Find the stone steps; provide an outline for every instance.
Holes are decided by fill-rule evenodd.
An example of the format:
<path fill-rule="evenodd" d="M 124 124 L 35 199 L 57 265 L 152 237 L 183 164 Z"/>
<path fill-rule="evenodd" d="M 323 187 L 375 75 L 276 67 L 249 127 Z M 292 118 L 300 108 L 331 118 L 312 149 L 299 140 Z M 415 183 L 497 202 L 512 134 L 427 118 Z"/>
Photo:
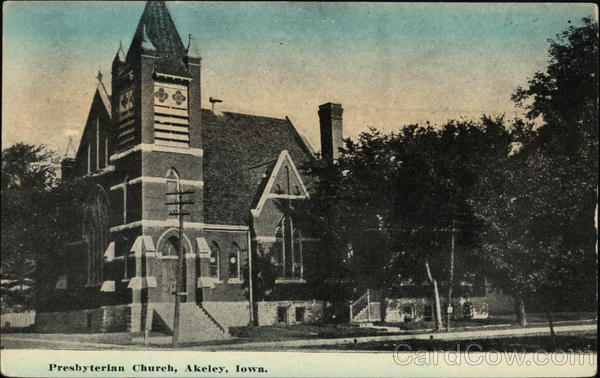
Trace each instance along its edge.
<path fill-rule="evenodd" d="M 220 325 L 205 309 L 201 308 L 195 303 L 182 303 L 180 309 L 180 342 L 191 342 L 213 340 L 220 340 L 230 338 L 229 332 L 227 328 Z M 149 312 L 153 312 L 153 316 L 158 316 L 167 328 L 172 332 L 173 325 L 174 307 L 172 303 L 153 304 Z"/>

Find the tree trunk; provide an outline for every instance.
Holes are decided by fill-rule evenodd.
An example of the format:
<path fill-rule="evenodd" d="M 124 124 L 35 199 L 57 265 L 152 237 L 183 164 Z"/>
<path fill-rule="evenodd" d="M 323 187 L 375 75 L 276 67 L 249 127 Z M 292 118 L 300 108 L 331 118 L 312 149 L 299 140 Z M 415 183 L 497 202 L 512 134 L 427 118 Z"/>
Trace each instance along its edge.
<path fill-rule="evenodd" d="M 454 279 L 454 268 L 455 246 L 455 232 L 453 228 L 451 235 L 451 244 L 450 257 L 449 278 L 449 282 L 447 298 L 446 319 L 446 331 L 450 331 L 450 320 L 452 313 L 451 314 L 452 302 L 452 295 Z"/>
<path fill-rule="evenodd" d="M 24 259 L 19 259 L 19 267 L 18 271 L 19 277 L 18 276 L 20 287 L 20 292 L 21 296 L 23 294 L 23 290 L 25 275 L 24 266 L 25 268 L 25 259 L 23 258 Z"/>
<path fill-rule="evenodd" d="M 556 346 L 556 337 L 553 325 L 552 312 L 549 310 L 547 310 L 546 313 L 548 317 L 549 325 L 551 336 L 554 346 Z"/>
<path fill-rule="evenodd" d="M 525 302 L 523 298 L 521 297 L 517 297 L 519 298 L 515 298 L 515 312 L 517 324 L 523 327 L 527 327 L 528 325 L 526 318 L 525 307 Z"/>
<path fill-rule="evenodd" d="M 441 309 L 441 305 L 439 292 L 437 282 L 437 280 L 434 280 L 431 273 L 429 262 L 427 256 L 425 260 L 425 265 L 427 276 L 429 280 L 433 287 L 434 307 L 435 330 L 441 330 L 443 327 Z"/>
<path fill-rule="evenodd" d="M 379 291 L 380 298 L 378 298 L 378 299 L 380 303 L 380 321 L 385 321 L 386 316 L 387 312 L 386 299 L 388 297 L 388 293 L 386 288 L 390 286 L 388 285 L 384 285 L 386 286 L 380 286 Z"/>

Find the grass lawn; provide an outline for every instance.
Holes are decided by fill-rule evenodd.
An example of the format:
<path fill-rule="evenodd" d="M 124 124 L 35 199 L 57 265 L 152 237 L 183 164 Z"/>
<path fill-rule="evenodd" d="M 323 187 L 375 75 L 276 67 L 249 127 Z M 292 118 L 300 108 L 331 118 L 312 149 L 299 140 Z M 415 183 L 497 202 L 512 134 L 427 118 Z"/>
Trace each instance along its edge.
<path fill-rule="evenodd" d="M 398 334 L 417 333 L 421 330 L 434 328 L 434 322 L 391 323 L 379 322 L 375 325 L 400 327 L 401 332 L 387 332 L 383 329 L 365 328 L 346 324 L 326 325 L 309 325 L 305 324 L 244 327 L 234 327 L 230 328 L 231 335 L 238 338 L 239 342 L 252 341 L 270 341 L 294 339 L 329 338 L 337 338 Z M 457 320 L 451 322 L 452 329 L 456 331 L 467 328 L 486 326 L 486 329 L 505 329 L 507 325 L 515 326 L 514 315 L 507 315 L 503 316 L 494 316 L 487 319 Z M 596 313 L 584 312 L 586 313 L 561 313 L 553 314 L 555 322 L 559 321 L 561 325 L 573 323 L 581 324 L 583 320 L 596 319 Z M 545 314 L 528 313 L 529 326 L 547 326 L 547 319 Z"/>
<path fill-rule="evenodd" d="M 555 350 L 570 351 L 592 351 L 597 352 L 597 334 L 588 332 L 575 332 L 561 334 L 556 337 L 556 345 L 549 336 L 506 337 L 466 340 L 402 340 L 400 351 L 438 351 L 442 350 L 465 351 L 468 345 L 472 346 L 468 349 L 474 352 L 487 351 L 534 352 L 540 350 L 551 351 Z M 302 349 L 336 350 L 377 351 L 394 351 L 399 342 L 395 341 L 383 341 L 352 344 L 347 344 L 312 346 L 305 347 Z"/>
<path fill-rule="evenodd" d="M 231 327 L 230 332 L 232 339 L 191 343 L 190 346 L 238 344 L 267 341 L 275 341 L 299 339 L 321 339 L 387 335 L 403 335 L 420 333 L 433 328 L 433 322 L 416 322 L 412 323 L 379 323 L 380 325 L 397 327 L 400 329 L 388 333 L 386 329 L 368 328 L 362 328 L 355 325 L 343 324 L 326 324 L 312 325 L 306 324 L 245 327 Z M 128 332 L 112 333 L 34 333 L 22 332 L 21 334 L 30 339 L 60 340 L 93 343 L 101 343 L 123 345 L 137 344 Z M 451 322 L 452 331 L 471 330 L 477 327 L 485 326 L 486 330 L 494 329 L 520 328 L 514 324 L 514 319 L 512 315 L 490 317 L 486 319 L 460 320 Z M 554 319 L 557 325 L 578 324 L 595 324 L 596 313 L 564 313 L 554 314 Z M 356 348 L 360 350 L 393 350 L 394 344 L 389 342 L 377 342 L 331 347 L 333 349 L 347 349 Z M 528 314 L 528 320 L 531 326 L 548 326 L 545 314 Z M 561 334 L 560 338 L 561 346 L 580 339 L 565 338 Z M 456 350 L 456 343 L 441 342 L 441 346 L 445 348 L 452 344 Z M 595 337 L 592 342 L 585 342 L 583 346 L 589 344 L 596 348 Z M 527 340 L 538 340 L 538 345 L 543 338 L 534 337 Z M 152 332 L 153 336 L 168 336 L 157 332 Z M 417 345 L 432 345 L 427 342 L 421 342 Z M 535 344 L 523 344 L 528 348 Z"/>
<path fill-rule="evenodd" d="M 90 343 L 124 344 L 131 344 L 131 335 L 127 332 L 119 332 L 117 333 L 23 333 L 24 336 L 29 339 L 37 339 L 35 338 L 50 340 L 60 340 Z"/>
<path fill-rule="evenodd" d="M 267 341 L 293 339 L 318 338 L 339 338 L 344 337 L 367 336 L 386 334 L 385 330 L 366 328 L 360 328 L 357 326 L 352 326 L 347 324 L 327 325 L 316 325 L 298 324 L 296 325 L 279 325 L 267 326 L 245 327 L 234 327 L 230 328 L 231 335 L 240 338 L 249 339 L 253 341 Z"/>
<path fill-rule="evenodd" d="M 457 319 L 451 321 L 451 327 L 454 329 L 469 327 L 488 326 L 515 325 L 515 318 L 514 314 L 507 314 L 505 315 L 499 315 L 491 316 L 485 319 Z M 553 322 L 561 322 L 560 324 L 578 323 L 584 320 L 595 320 L 598 314 L 594 312 L 567 312 L 563 313 L 553 313 Z M 430 329 L 434 328 L 434 322 L 418 321 L 419 322 L 398 323 L 376 322 L 376 325 L 397 327 L 404 330 Z M 530 325 L 548 325 L 548 319 L 546 313 L 528 313 L 527 320 Z M 445 317 L 444 324 L 445 326 Z"/>

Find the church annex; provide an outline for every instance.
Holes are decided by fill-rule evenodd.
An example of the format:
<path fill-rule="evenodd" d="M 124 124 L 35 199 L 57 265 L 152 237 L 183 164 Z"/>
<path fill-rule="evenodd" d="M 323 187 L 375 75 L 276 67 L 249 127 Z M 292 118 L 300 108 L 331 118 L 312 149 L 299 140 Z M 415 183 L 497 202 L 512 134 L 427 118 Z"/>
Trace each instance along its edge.
<path fill-rule="evenodd" d="M 184 44 L 163 1 L 148 1 L 128 50 L 120 46 L 113 62 L 110 94 L 100 77 L 76 156 L 63 162 L 63 177 L 90 175 L 98 185 L 82 220 L 81 234 L 67 247 L 75 263 L 67 267 L 46 290 L 47 299 L 38 310 L 36 325 L 40 330 L 85 329 L 96 331 L 130 331 L 134 334 L 154 330 L 169 332 L 172 328 L 177 257 L 180 242 L 185 250 L 181 312 L 181 341 L 228 338 L 228 327 L 248 325 L 253 319 L 260 325 L 321 321 L 324 306 L 310 289 L 311 267 L 320 251 L 320 242 L 304 231 L 302 226 L 285 211 L 285 206 L 298 206 L 310 195 L 300 167 L 315 155 L 289 120 L 201 109 L 201 59 L 191 39 Z M 276 286 L 268 300 L 256 302 L 256 312 L 251 313 L 248 291 L 244 286 L 244 270 L 249 263 L 250 253 L 270 260 L 277 268 Z M 342 140 L 342 107 L 328 102 L 319 108 L 323 155 L 330 160 Z M 193 190 L 188 199 L 194 203 L 186 205 L 183 238 L 179 239 L 178 224 L 168 193 Z"/>

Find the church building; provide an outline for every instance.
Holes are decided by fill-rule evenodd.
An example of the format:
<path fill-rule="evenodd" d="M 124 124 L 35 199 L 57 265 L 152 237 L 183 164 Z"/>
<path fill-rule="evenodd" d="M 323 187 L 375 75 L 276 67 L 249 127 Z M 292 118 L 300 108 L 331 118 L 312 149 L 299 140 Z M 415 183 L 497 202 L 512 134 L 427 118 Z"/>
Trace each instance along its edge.
<path fill-rule="evenodd" d="M 310 196 L 301 167 L 315 157 L 313 150 L 287 117 L 283 119 L 201 109 L 201 59 L 191 37 L 183 43 L 164 1 L 148 1 L 127 52 L 121 45 L 112 64 L 110 92 L 100 77 L 76 155 L 63 161 L 63 177 L 90 176 L 98 184 L 84 213 L 77 237 L 68 245 L 68 251 L 78 263 L 66 267 L 46 294 L 52 299 L 38 309 L 36 324 L 39 330 L 84 329 L 100 332 L 128 330 L 135 334 L 155 330 L 172 331 L 179 247 L 183 246 L 181 309 L 181 341 L 228 338 L 229 327 L 259 324 L 318 322 L 323 318 L 323 301 L 317 300 L 310 284 L 312 268 L 321 254 L 320 244 L 288 210 Z M 318 107 L 323 158 L 332 160 L 342 142 L 342 106 L 328 102 Z M 253 256 L 271 261 L 278 271 L 275 286 L 268 298 L 255 300 L 255 311 L 251 311 L 252 293 L 245 284 L 244 272 L 250 268 Z M 177 201 L 184 201 L 183 233 L 180 237 Z"/>

